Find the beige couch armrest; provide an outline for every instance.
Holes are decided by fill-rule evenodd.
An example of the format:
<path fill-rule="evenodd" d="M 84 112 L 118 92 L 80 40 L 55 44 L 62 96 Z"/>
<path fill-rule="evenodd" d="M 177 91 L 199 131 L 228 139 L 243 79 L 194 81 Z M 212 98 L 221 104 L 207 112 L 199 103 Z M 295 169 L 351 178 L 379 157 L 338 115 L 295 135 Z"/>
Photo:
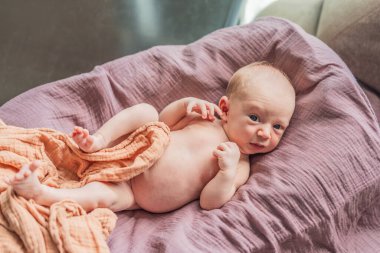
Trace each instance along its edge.
<path fill-rule="evenodd" d="M 324 3 L 317 33 L 317 36 L 325 42 L 339 54 L 351 70 L 355 76 L 380 94 L 380 0 L 364 0 L 360 1 L 354 0 L 329 0 Z"/>
<path fill-rule="evenodd" d="M 307 32 L 314 35 L 316 34 L 320 15 L 322 7 L 324 0 L 281 0 L 273 3 L 260 12 L 257 17 L 270 16 L 275 16 L 284 18 L 294 22 L 298 24 Z"/>

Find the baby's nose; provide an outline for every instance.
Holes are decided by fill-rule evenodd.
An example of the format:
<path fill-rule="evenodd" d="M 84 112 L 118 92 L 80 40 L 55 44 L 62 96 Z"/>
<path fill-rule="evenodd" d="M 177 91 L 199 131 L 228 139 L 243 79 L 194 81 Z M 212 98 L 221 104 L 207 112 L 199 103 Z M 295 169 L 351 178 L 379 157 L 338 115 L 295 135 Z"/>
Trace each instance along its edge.
<path fill-rule="evenodd" d="M 259 129 L 257 133 L 257 135 L 263 139 L 268 140 L 266 139 L 271 139 L 270 131 L 268 127 L 264 127 L 260 129 Z"/>

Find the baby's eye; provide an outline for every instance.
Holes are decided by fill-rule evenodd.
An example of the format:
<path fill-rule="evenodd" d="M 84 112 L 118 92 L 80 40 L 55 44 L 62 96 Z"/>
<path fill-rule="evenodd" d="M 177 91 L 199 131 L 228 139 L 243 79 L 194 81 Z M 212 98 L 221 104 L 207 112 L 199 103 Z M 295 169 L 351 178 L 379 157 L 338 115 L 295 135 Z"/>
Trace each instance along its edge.
<path fill-rule="evenodd" d="M 275 129 L 279 129 L 277 130 L 281 129 L 281 125 L 280 124 L 276 124 L 273 126 Z"/>
<path fill-rule="evenodd" d="M 249 115 L 249 118 L 253 121 L 258 122 L 259 121 L 259 117 L 255 115 Z"/>

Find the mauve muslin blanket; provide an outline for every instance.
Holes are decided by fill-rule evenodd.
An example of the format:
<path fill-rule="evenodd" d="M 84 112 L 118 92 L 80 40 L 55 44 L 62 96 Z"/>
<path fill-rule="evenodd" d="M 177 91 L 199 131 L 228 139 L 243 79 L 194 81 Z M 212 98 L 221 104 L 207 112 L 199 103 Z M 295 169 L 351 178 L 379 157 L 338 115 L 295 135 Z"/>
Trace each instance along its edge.
<path fill-rule="evenodd" d="M 290 126 L 278 148 L 269 154 L 251 156 L 251 175 L 247 183 L 238 190 L 233 199 L 220 209 L 210 211 L 200 210 L 197 200 L 176 211 L 164 214 L 151 214 L 142 210 L 118 213 L 117 225 L 110 238 L 108 244 L 112 252 L 329 252 L 380 252 L 380 131 L 372 109 L 366 97 L 347 67 L 335 53 L 319 40 L 307 34 L 299 27 L 285 20 L 273 18 L 265 18 L 247 25 L 223 29 L 210 34 L 191 44 L 184 46 L 160 46 L 98 66 L 91 72 L 44 85 L 29 91 L 11 100 L 0 108 L 0 118 L 8 124 L 25 127 L 49 127 L 69 132 L 74 125 L 81 125 L 93 131 L 122 108 L 141 102 L 151 103 L 159 110 L 172 101 L 181 97 L 192 96 L 215 101 L 223 94 L 230 77 L 238 68 L 255 61 L 267 60 L 287 72 L 297 92 L 296 110 Z"/>

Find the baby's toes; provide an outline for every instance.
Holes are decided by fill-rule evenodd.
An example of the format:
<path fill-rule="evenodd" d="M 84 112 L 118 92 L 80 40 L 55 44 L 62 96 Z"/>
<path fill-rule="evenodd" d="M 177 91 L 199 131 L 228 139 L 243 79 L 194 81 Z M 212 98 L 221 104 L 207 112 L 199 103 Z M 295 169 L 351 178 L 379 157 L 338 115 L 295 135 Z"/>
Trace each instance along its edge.
<path fill-rule="evenodd" d="M 79 127 L 75 126 L 73 130 L 71 136 L 72 134 L 72 138 L 73 137 L 77 135 L 80 134 L 81 131 L 80 131 Z"/>
<path fill-rule="evenodd" d="M 31 175 L 32 172 L 36 171 L 36 169 L 42 165 L 42 161 L 40 160 L 35 160 L 30 164 L 29 168 L 30 172 Z"/>
<path fill-rule="evenodd" d="M 13 178 L 15 177 L 11 176 L 13 177 L 9 176 L 5 176 L 3 179 L 3 180 L 6 184 L 11 185 L 13 181 Z"/>
<path fill-rule="evenodd" d="M 77 144 L 82 147 L 86 147 L 87 145 L 87 139 L 83 138 L 84 139 L 81 139 L 79 143 Z"/>
<path fill-rule="evenodd" d="M 83 129 L 82 132 L 83 138 L 87 138 L 89 135 L 89 131 L 87 129 Z"/>
<path fill-rule="evenodd" d="M 30 176 L 31 174 L 31 172 L 32 171 L 28 170 L 24 172 L 23 173 L 24 178 L 26 178 Z"/>
<path fill-rule="evenodd" d="M 83 141 L 83 137 L 82 134 L 76 134 L 78 135 L 74 135 L 73 138 L 76 143 L 79 144 Z"/>
<path fill-rule="evenodd" d="M 25 178 L 24 173 L 24 171 L 19 171 L 21 172 L 18 172 L 15 176 L 13 181 L 20 181 L 24 179 Z"/>
<path fill-rule="evenodd" d="M 94 144 L 94 139 L 90 136 L 86 138 L 86 144 L 84 144 L 88 147 L 92 146 L 93 142 Z"/>

